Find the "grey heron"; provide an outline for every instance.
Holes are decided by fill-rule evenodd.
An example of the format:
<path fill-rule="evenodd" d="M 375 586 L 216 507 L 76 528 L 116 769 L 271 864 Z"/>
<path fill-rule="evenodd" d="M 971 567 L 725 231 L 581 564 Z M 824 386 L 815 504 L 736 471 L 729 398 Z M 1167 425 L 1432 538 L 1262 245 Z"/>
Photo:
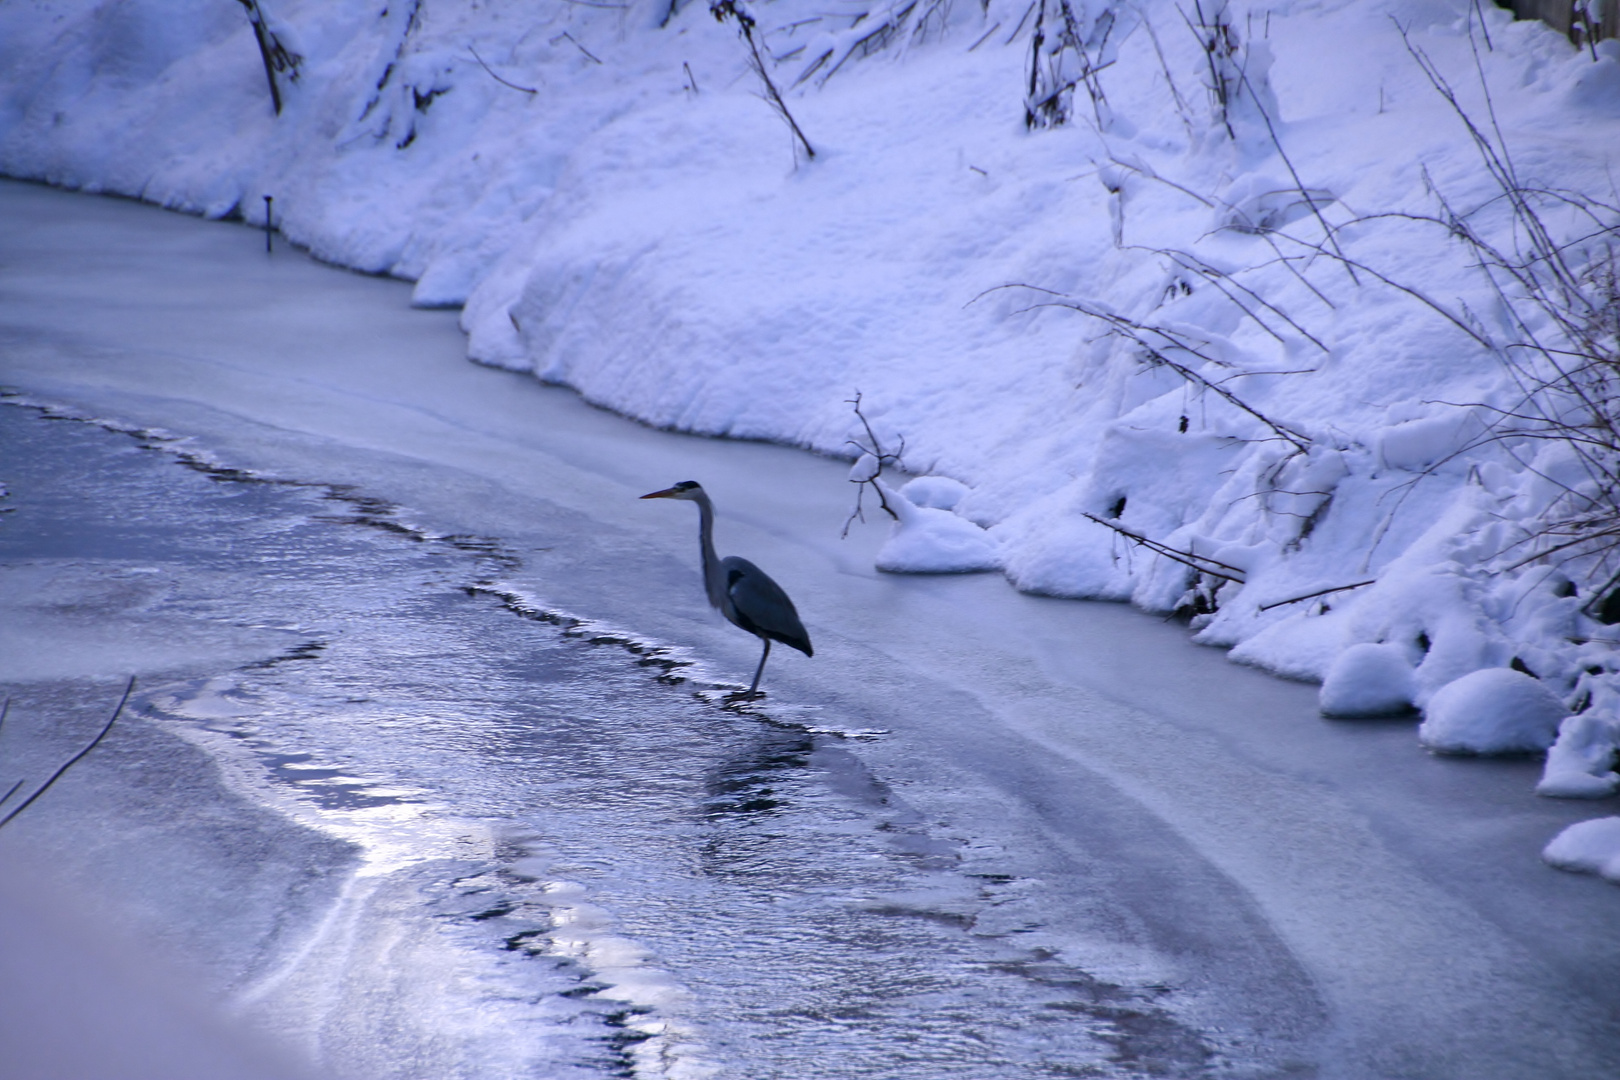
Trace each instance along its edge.
<path fill-rule="evenodd" d="M 644 495 L 642 499 L 667 498 L 696 502 L 700 515 L 700 543 L 704 582 L 709 601 L 728 621 L 763 640 L 763 652 L 751 686 L 745 696 L 751 700 L 755 696 L 773 641 L 779 641 L 812 656 L 812 645 L 791 600 L 774 580 L 748 560 L 733 555 L 722 559 L 717 556 L 712 539 L 714 516 L 713 504 L 704 489 L 696 481 L 683 481 L 669 488 Z"/>

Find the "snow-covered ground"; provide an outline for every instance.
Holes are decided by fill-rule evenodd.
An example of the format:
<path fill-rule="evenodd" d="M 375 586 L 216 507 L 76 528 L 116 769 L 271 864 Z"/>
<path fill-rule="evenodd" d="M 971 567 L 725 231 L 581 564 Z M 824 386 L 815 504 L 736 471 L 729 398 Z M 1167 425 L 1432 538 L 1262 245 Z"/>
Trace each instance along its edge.
<path fill-rule="evenodd" d="M 851 453 L 857 391 L 879 440 L 912 470 L 964 483 L 944 508 L 923 502 L 879 561 L 888 570 L 1000 569 L 1022 590 L 1192 613 L 1199 640 L 1287 677 L 1329 681 L 1331 714 L 1426 707 L 1441 689 L 1476 670 L 1515 666 L 1543 684 L 1572 718 L 1540 789 L 1546 795 L 1608 796 L 1619 786 L 1610 531 L 1614 450 L 1602 365 L 1571 375 L 1571 352 L 1614 361 L 1613 147 L 1620 144 L 1620 44 L 1580 50 L 1543 26 L 1471 0 L 1359 3 L 935 3 L 777 0 L 718 23 L 703 3 L 263 3 L 268 28 L 299 62 L 281 75 L 278 117 L 245 12 L 224 2 L 15 0 L 0 11 L 0 171 L 257 223 L 265 218 L 323 260 L 414 280 L 418 305 L 459 306 L 474 360 L 531 372 L 652 425 Z M 1483 716 L 1430 746 L 1465 753 L 1547 748 L 1559 728 L 1540 719 L 1505 744 L 1491 734 L 1513 718 Z M 806 144 L 769 107 L 738 28 L 744 16 Z M 1539 244 L 1560 257 L 1542 295 L 1504 273 Z M 1465 232 L 1504 257 L 1493 285 Z M 1035 34 L 1045 43 L 1033 98 L 1029 59 Z"/>

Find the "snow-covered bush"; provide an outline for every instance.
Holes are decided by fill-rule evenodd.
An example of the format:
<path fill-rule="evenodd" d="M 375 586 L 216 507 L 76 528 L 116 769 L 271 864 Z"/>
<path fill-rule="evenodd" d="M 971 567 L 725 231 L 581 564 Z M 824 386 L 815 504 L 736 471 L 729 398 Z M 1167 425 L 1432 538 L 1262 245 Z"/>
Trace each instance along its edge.
<path fill-rule="evenodd" d="M 1470 252 L 1494 300 L 1494 320 L 1487 321 L 1463 305 L 1448 307 L 1424 298 L 1502 362 L 1519 394 L 1500 402 L 1483 401 L 1453 418 L 1456 425 L 1478 427 L 1446 456 L 1461 457 L 1476 449 L 1497 449 L 1544 482 L 1530 514 L 1521 517 L 1523 535 L 1504 551 L 1517 556 L 1506 570 L 1533 563 L 1549 564 L 1584 580 L 1591 592 L 1586 612 L 1607 623 L 1620 621 L 1620 410 L 1620 195 L 1609 201 L 1525 176 L 1495 121 L 1495 104 L 1487 87 L 1484 117 L 1476 117 L 1460 102 L 1457 90 L 1423 50 L 1408 42 L 1409 49 L 1437 93 L 1451 106 L 1468 133 L 1498 197 L 1480 206 L 1462 209 L 1437 191 L 1438 211 L 1416 217 L 1444 229 Z"/>
<path fill-rule="evenodd" d="M 1031 7 L 1035 17 L 1030 37 L 1028 88 L 1025 104 L 1025 124 L 1031 128 L 1056 126 L 1069 121 L 1077 88 L 1082 88 L 1090 101 L 1092 118 L 1099 130 L 1110 130 L 1113 120 L 1100 74 L 1115 61 L 1117 37 L 1125 37 L 1130 31 L 1120 26 L 1121 19 L 1130 20 L 1135 12 L 1126 4 L 1078 0 L 1038 0 Z"/>
<path fill-rule="evenodd" d="M 796 18 L 782 26 L 778 33 L 795 35 L 807 28 L 814 34 L 803 44 L 791 45 L 779 59 L 800 64 L 798 72 L 792 81 L 795 86 L 812 80 L 821 85 L 843 68 L 846 63 L 891 48 L 902 51 L 909 46 L 926 40 L 930 33 L 942 35 L 950 18 L 949 0 L 889 0 L 885 2 L 854 5 L 842 11 L 824 10 L 814 15 Z"/>
<path fill-rule="evenodd" d="M 881 478 L 885 467 L 902 465 L 903 437 L 891 451 L 876 433 L 869 418 L 862 411 L 860 393 L 850 403 L 861 431 L 848 441 L 858 454 L 848 479 L 857 486 L 857 503 L 845 525 L 845 534 L 853 522 L 864 519 L 863 500 L 869 488 L 892 523 L 890 535 L 874 561 L 878 570 L 896 573 L 970 573 L 997 569 L 1001 566 L 999 543 L 978 525 L 951 512 L 969 490 L 962 483 L 943 477 L 917 477 L 896 491 Z"/>

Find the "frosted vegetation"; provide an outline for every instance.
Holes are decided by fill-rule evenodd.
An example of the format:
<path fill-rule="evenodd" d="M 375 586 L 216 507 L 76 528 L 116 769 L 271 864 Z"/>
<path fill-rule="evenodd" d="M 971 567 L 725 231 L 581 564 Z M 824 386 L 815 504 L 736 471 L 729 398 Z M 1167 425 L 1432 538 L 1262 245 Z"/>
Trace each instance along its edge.
<path fill-rule="evenodd" d="M 113 3 L 11 1 L 0 14 L 0 171 L 274 226 L 325 260 L 414 280 L 417 304 L 463 307 L 471 358 L 575 387 L 590 400 L 661 427 L 783 442 L 847 456 L 898 521 L 879 562 L 892 571 L 1000 570 L 1020 589 L 1183 614 L 1200 640 L 1287 677 L 1323 680 L 1323 712 L 1344 717 L 1429 710 L 1420 737 L 1440 753 L 1549 752 L 1543 795 L 1602 797 L 1615 792 L 1620 699 L 1620 295 L 1613 148 L 1620 145 L 1620 42 L 1577 48 L 1545 27 L 1470 0 L 1236 3 L 1225 0 L 841 0 L 698 3 L 647 0 L 458 4 L 419 0 L 124 0 Z M 1553 843 L 1548 859 L 1620 879 L 1620 834 L 1608 825 Z"/>

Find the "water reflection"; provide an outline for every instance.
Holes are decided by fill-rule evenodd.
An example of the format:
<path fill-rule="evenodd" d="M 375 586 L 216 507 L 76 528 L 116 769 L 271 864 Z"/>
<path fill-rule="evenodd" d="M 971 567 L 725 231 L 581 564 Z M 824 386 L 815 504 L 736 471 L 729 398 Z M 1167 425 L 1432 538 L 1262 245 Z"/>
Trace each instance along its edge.
<path fill-rule="evenodd" d="M 706 780 L 705 814 L 709 817 L 768 813 L 784 806 L 783 800 L 778 797 L 776 787 L 793 779 L 795 774 L 807 769 L 816 746 L 815 739 L 807 734 L 794 732 L 763 731 L 744 753 L 723 762 L 710 772 Z"/>

